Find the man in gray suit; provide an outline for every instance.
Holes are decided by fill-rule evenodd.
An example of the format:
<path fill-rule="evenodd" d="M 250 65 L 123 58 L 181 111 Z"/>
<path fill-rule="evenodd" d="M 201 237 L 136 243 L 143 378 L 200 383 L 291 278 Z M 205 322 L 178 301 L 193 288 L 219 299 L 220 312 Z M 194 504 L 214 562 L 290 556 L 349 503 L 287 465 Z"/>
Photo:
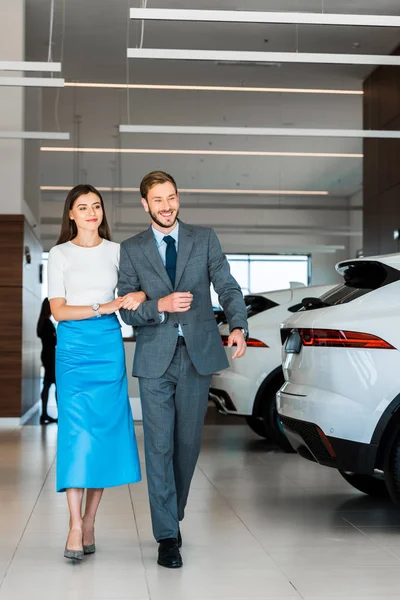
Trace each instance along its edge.
<path fill-rule="evenodd" d="M 137 328 L 137 341 L 132 375 L 138 377 L 142 405 L 147 477 L 154 537 L 159 543 L 158 564 L 171 568 L 182 567 L 180 549 L 182 542 L 179 523 L 183 518 L 191 481 L 200 451 L 202 430 L 208 402 L 208 392 L 212 374 L 229 366 L 213 312 L 209 285 L 213 284 L 230 326 L 229 346 L 237 345 L 233 358 L 241 358 L 246 350 L 247 328 L 247 312 L 240 287 L 230 273 L 230 269 L 215 232 L 210 228 L 188 225 L 179 220 L 179 197 L 175 181 L 169 174 L 157 171 L 149 174 L 142 180 L 140 189 L 144 208 L 151 218 L 151 225 L 148 230 L 121 243 L 119 295 L 141 290 L 148 298 L 134 311 L 120 310 L 124 322 Z"/>

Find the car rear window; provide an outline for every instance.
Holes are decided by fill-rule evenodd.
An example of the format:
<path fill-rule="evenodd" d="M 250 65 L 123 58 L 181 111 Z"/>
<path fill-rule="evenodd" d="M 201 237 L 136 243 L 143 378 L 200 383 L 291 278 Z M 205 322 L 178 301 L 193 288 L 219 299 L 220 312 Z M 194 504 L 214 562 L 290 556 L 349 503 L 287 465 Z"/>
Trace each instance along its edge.
<path fill-rule="evenodd" d="M 278 305 L 279 304 L 263 296 L 259 295 L 246 295 L 244 298 L 247 310 L 247 317 L 249 318 L 265 311 Z M 214 308 L 214 312 L 218 325 L 227 323 L 226 317 L 222 309 Z"/>
<path fill-rule="evenodd" d="M 338 271 L 343 277 L 344 283 L 332 289 L 320 297 L 321 302 L 325 305 L 338 305 L 350 302 L 373 291 L 396 281 L 400 280 L 400 271 L 389 266 L 375 261 L 359 261 L 352 263 L 344 263 L 339 265 Z"/>
<path fill-rule="evenodd" d="M 279 304 L 263 296 L 259 295 L 246 295 L 244 298 L 247 309 L 247 314 L 248 318 L 249 318 L 272 308 Z"/>

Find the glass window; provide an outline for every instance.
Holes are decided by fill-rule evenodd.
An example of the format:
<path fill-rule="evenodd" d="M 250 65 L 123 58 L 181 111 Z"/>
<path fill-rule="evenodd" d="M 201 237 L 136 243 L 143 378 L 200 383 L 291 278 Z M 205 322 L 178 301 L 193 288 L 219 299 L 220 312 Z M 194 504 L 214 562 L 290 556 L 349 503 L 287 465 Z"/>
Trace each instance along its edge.
<path fill-rule="evenodd" d="M 232 274 L 238 282 L 244 295 L 289 288 L 292 282 L 300 283 L 309 286 L 310 257 L 306 255 L 271 255 L 231 254 L 226 256 L 230 265 Z M 217 295 L 212 287 L 211 292 L 213 306 L 218 307 L 219 305 Z"/>
<path fill-rule="evenodd" d="M 244 293 L 257 293 L 281 289 L 285 289 L 290 287 L 291 282 L 298 282 L 308 286 L 309 282 L 309 257 L 306 255 L 228 255 L 227 257 L 231 267 L 232 274 L 236 278 Z M 240 273 L 240 277 L 237 277 L 236 273 Z"/>

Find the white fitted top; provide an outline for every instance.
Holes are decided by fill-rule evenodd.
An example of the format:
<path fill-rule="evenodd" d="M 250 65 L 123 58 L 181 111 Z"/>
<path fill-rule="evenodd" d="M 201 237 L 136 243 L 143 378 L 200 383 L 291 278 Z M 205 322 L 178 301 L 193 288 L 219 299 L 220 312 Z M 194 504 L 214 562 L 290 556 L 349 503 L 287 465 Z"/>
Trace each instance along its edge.
<path fill-rule="evenodd" d="M 96 303 L 102 304 L 112 301 L 115 297 L 115 290 L 117 286 L 118 278 L 120 251 L 120 245 L 104 239 L 98 246 L 88 248 L 75 245 L 70 241 L 53 247 L 49 252 L 48 263 L 48 298 L 66 298 L 66 305 L 77 306 L 90 306 Z"/>

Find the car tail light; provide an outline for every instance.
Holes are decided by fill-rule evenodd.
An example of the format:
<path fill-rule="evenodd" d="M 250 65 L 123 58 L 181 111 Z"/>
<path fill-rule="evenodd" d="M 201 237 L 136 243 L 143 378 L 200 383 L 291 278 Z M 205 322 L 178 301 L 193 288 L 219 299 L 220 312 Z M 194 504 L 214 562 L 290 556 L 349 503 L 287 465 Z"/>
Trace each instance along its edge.
<path fill-rule="evenodd" d="M 247 347 L 259 347 L 268 348 L 268 345 L 267 345 L 263 342 L 254 338 L 249 338 L 247 341 Z M 221 335 L 221 338 L 223 346 L 227 346 L 229 337 L 228 335 Z"/>
<path fill-rule="evenodd" d="M 395 349 L 391 344 L 380 338 L 371 334 L 349 331 L 326 329 L 298 329 L 303 346 L 310 346 L 340 347 L 349 348 L 382 349 Z"/>

